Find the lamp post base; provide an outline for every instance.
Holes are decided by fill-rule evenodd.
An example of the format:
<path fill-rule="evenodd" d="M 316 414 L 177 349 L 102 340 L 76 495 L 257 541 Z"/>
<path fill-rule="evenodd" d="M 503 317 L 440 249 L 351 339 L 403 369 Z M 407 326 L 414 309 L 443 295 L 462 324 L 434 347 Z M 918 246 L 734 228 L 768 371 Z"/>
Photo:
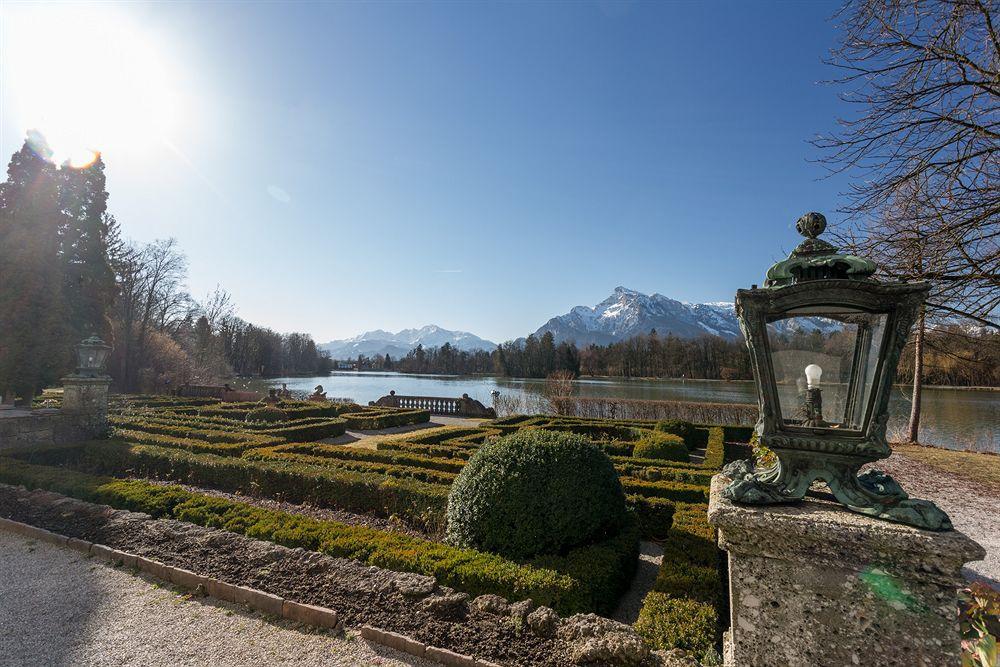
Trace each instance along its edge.
<path fill-rule="evenodd" d="M 814 452 L 798 452 L 794 450 L 774 450 L 778 461 L 772 466 L 758 471 L 750 461 L 734 461 L 722 471 L 731 481 L 722 493 L 730 501 L 753 505 L 792 503 L 802 501 L 814 480 L 821 479 L 826 483 L 837 500 L 850 510 L 865 515 L 929 530 L 940 531 L 952 530 L 953 526 L 947 514 L 930 501 L 912 499 L 890 475 L 878 470 L 870 470 L 858 475 L 860 468 L 870 461 L 863 458 L 834 454 L 818 455 Z"/>
<path fill-rule="evenodd" d="M 731 626 L 726 638 L 725 665 L 836 665 L 931 666 L 960 664 L 960 643 L 957 591 L 965 583 L 960 570 L 966 562 L 983 558 L 986 550 L 960 532 L 929 532 L 846 511 L 839 504 L 809 497 L 794 507 L 767 507 L 735 504 L 723 491 L 733 482 L 724 473 L 713 478 L 708 519 L 718 530 L 719 546 L 728 552 Z"/>

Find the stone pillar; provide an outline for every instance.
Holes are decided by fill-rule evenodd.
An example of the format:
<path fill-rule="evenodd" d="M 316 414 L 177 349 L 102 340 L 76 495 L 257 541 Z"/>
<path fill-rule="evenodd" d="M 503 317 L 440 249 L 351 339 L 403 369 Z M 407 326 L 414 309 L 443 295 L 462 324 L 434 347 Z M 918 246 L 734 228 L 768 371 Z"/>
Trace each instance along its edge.
<path fill-rule="evenodd" d="M 712 481 L 708 520 L 718 529 L 720 547 L 728 552 L 731 624 L 724 646 L 726 667 L 804 665 L 942 666 L 960 664 L 957 590 L 965 584 L 960 570 L 967 561 L 984 559 L 985 549 L 958 531 L 933 532 L 871 518 L 846 510 L 838 504 L 809 496 L 799 504 L 762 506 L 736 505 L 720 494 L 730 479 L 717 474 Z"/>
<path fill-rule="evenodd" d="M 73 417 L 80 432 L 80 436 L 85 438 L 101 436 L 107 429 L 108 397 L 111 378 L 106 376 L 93 377 L 69 376 L 62 379 L 64 389 L 62 405 L 63 412 Z"/>

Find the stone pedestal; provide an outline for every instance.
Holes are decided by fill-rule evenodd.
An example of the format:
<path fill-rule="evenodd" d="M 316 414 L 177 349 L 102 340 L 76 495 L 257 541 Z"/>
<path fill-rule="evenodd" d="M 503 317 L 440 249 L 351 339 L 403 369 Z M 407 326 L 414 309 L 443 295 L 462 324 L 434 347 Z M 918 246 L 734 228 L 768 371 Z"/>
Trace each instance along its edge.
<path fill-rule="evenodd" d="M 69 376 L 62 379 L 64 389 L 62 405 L 63 412 L 74 417 L 82 437 L 94 437 L 102 435 L 107 430 L 108 399 L 109 389 L 111 381 L 111 377 L 91 377 Z"/>
<path fill-rule="evenodd" d="M 719 530 L 719 544 L 729 555 L 731 626 L 726 638 L 725 663 L 728 667 L 823 665 L 929 666 L 960 665 L 957 590 L 965 584 L 960 570 L 966 562 L 984 558 L 984 548 L 958 531 L 932 532 L 870 518 L 847 510 L 836 503 L 809 497 L 797 505 L 738 506 L 720 495 L 729 479 L 719 474 L 713 478 L 708 519 Z"/>

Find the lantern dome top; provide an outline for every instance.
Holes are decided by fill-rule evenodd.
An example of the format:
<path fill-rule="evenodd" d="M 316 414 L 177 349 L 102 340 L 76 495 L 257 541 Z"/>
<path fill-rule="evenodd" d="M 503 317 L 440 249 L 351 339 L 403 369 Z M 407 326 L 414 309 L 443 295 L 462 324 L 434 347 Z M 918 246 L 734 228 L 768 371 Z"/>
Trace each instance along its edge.
<path fill-rule="evenodd" d="M 790 254 L 788 258 L 773 265 L 767 272 L 764 286 L 770 288 L 790 285 L 813 280 L 843 279 L 848 280 L 871 280 L 877 266 L 870 260 L 853 255 L 843 254 L 832 244 L 818 237 L 825 231 L 827 225 L 825 216 L 817 212 L 809 212 L 799 218 L 795 228 L 806 238 Z"/>

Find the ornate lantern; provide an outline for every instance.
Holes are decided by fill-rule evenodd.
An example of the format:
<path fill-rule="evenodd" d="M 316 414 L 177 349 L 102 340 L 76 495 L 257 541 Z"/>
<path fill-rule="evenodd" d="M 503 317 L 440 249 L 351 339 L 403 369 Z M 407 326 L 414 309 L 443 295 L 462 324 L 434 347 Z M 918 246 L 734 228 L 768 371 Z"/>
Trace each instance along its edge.
<path fill-rule="evenodd" d="M 77 345 L 78 365 L 77 376 L 94 378 L 102 376 L 106 360 L 111 349 L 98 335 L 92 335 Z"/>
<path fill-rule="evenodd" d="M 889 475 L 874 469 L 858 475 L 861 466 L 892 454 L 885 438 L 890 394 L 899 358 L 908 334 L 930 287 L 925 283 L 882 283 L 873 278 L 876 266 L 869 260 L 841 253 L 831 244 L 818 238 L 827 225 L 823 214 L 808 213 L 798 220 L 797 229 L 806 238 L 788 257 L 770 268 L 763 289 L 737 290 L 736 310 L 750 353 L 761 413 L 755 429 L 760 443 L 774 451 L 776 462 L 768 468 L 756 470 L 747 460 L 730 464 L 725 471 L 732 481 L 723 494 L 733 501 L 751 504 L 787 503 L 801 500 L 815 480 L 823 480 L 836 498 L 854 512 L 934 530 L 952 529 L 948 516 L 929 501 L 911 499 Z"/>

